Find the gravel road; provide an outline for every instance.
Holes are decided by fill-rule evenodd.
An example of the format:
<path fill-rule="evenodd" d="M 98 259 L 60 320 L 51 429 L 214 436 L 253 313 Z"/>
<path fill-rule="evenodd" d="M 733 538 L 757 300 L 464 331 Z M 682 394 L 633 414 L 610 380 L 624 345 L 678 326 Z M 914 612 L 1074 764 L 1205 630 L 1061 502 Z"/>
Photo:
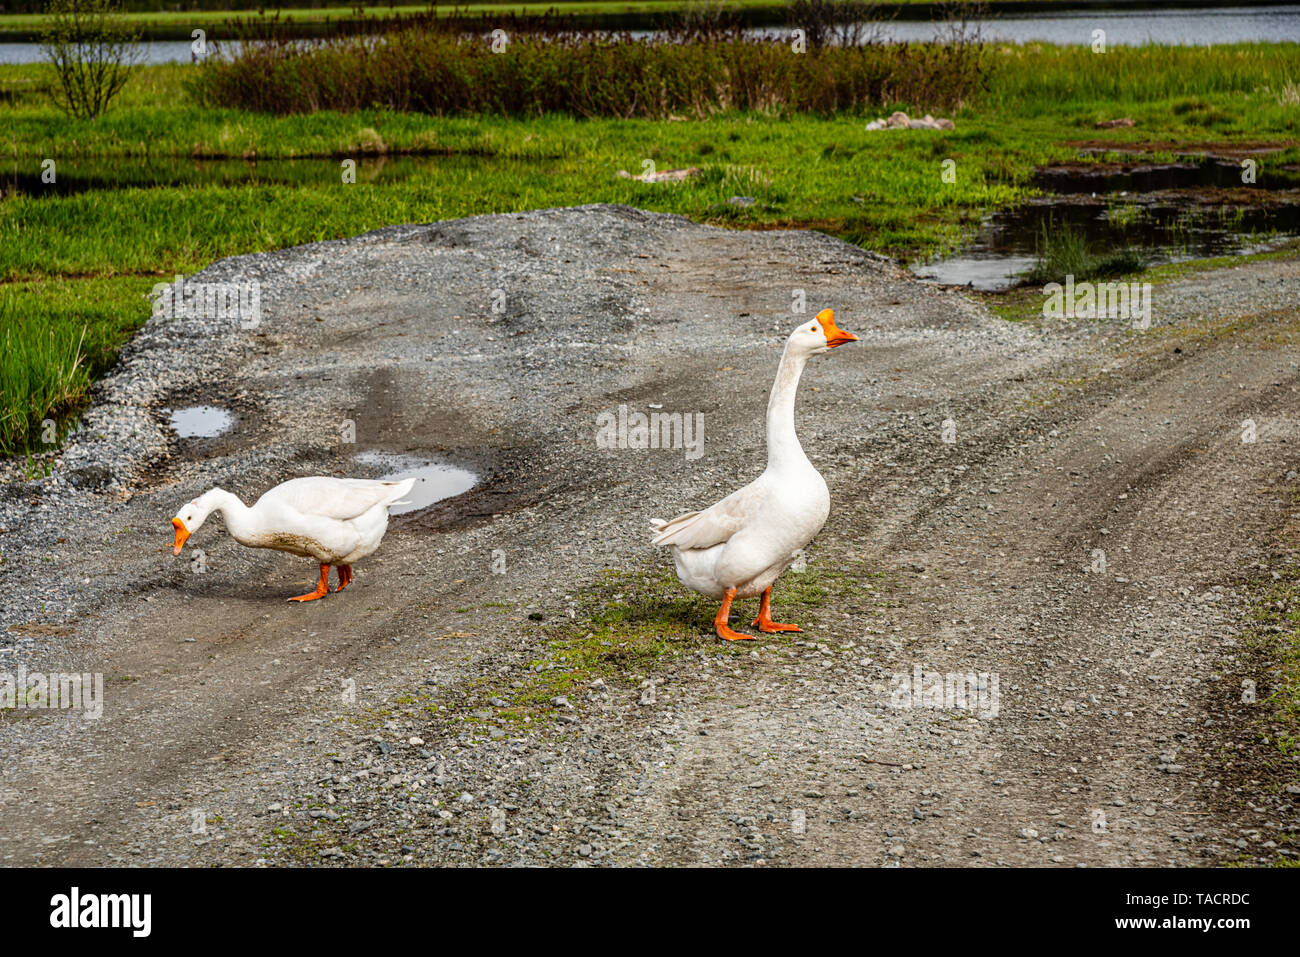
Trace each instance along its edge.
<path fill-rule="evenodd" d="M 922 284 L 893 264 L 815 232 L 730 232 L 614 205 L 388 228 L 351 239 L 221 261 L 189 282 L 260 282 L 262 318 L 256 329 L 219 319 L 151 320 L 126 352 L 48 479 L 28 482 L 11 462 L 0 490 L 0 670 L 104 673 L 103 717 L 28 709 L 0 713 L 0 861 L 42 864 L 632 864 L 1181 866 L 1276 859 L 1296 829 L 1295 768 L 1253 734 L 1264 706 L 1241 701 L 1244 678 L 1265 698 L 1274 675 L 1241 639 L 1250 580 L 1277 572 L 1297 531 L 1300 260 L 1273 261 L 1193 274 L 1156 287 L 1149 331 L 1120 320 L 1006 323 L 957 290 Z M 664 581 L 669 558 L 648 545 L 648 520 L 709 504 L 763 469 L 765 399 L 801 290 L 810 314 L 829 305 L 862 342 L 810 362 L 795 410 L 802 444 L 831 487 L 832 513 L 801 571 L 776 585 L 773 614 L 806 630 L 730 647 L 711 637 L 712 607 Z M 215 517 L 190 543 L 203 549 L 205 571 L 171 555 L 169 518 L 185 500 L 217 484 L 251 501 L 274 484 L 299 474 L 380 475 L 355 457 L 372 451 L 458 465 L 481 477 L 473 491 L 396 519 L 347 592 L 301 606 L 284 601 L 315 582 L 313 564 L 235 545 Z M 620 408 L 704 415 L 704 452 L 598 448 L 597 416 Z M 974 701 L 900 707 L 900 676 L 973 674 Z M 236 426 L 215 439 L 176 439 L 162 410 L 201 403 L 233 411 Z"/>

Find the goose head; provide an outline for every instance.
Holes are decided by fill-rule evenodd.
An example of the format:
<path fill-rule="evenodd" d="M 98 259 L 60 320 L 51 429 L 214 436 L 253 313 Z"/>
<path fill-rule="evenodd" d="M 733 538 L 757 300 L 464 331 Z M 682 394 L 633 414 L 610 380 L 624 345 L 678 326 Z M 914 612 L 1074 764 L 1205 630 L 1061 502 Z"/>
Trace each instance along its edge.
<path fill-rule="evenodd" d="M 213 489 L 198 498 L 191 501 L 181 508 L 170 521 L 175 531 L 173 554 L 179 555 L 187 539 L 201 527 L 213 510 L 215 504 L 213 499 L 216 494 L 220 493 L 221 489 Z"/>
<path fill-rule="evenodd" d="M 787 341 L 787 348 L 792 351 L 806 355 L 813 355 L 827 352 L 831 349 L 849 342 L 857 341 L 858 337 L 852 333 L 840 329 L 836 326 L 833 309 L 824 309 L 812 320 L 805 321 L 791 333 Z"/>

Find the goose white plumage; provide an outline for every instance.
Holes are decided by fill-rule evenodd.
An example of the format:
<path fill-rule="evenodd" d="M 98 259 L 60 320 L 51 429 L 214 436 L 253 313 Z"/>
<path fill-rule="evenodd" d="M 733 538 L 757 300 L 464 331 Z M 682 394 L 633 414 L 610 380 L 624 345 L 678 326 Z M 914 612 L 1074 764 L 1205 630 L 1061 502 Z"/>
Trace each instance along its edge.
<path fill-rule="evenodd" d="M 213 512 L 220 512 L 233 539 L 248 547 L 272 549 L 314 559 L 320 563 L 320 579 L 315 591 L 289 600 L 308 601 L 320 598 L 329 593 L 329 567 L 338 566 L 339 592 L 354 580 L 351 565 L 376 551 L 386 531 L 390 508 L 412 489 L 415 479 L 392 481 L 311 477 L 290 480 L 269 490 L 250 508 L 232 493 L 216 487 L 182 507 L 171 521 L 175 531 L 173 554 L 178 556 L 186 542 Z"/>
<path fill-rule="evenodd" d="M 686 513 L 666 522 L 653 518 L 653 544 L 670 546 L 679 580 L 688 588 L 722 602 L 714 622 L 716 633 L 725 640 L 752 640 L 753 636 L 734 631 L 727 625 L 733 599 L 762 595 L 760 611 L 752 626 L 769 633 L 802 630 L 794 625 L 772 622 L 769 601 L 773 584 L 826 523 L 830 502 L 826 483 L 805 455 L 795 432 L 794 403 L 799 380 L 808 358 L 857 339 L 854 334 L 836 328 L 833 310 L 825 309 L 812 322 L 804 322 L 788 336 L 769 400 L 767 415 L 768 467 L 756 480 L 704 510 Z"/>

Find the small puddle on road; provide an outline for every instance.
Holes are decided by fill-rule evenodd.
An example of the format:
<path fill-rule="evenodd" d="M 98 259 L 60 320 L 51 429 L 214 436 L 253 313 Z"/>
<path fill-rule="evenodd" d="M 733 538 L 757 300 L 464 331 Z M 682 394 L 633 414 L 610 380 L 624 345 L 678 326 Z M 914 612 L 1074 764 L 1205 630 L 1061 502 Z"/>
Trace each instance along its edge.
<path fill-rule="evenodd" d="M 385 473 L 379 477 L 386 481 L 415 478 L 416 482 L 410 493 L 403 497 L 402 503 L 390 508 L 390 514 L 402 514 L 423 509 L 445 499 L 459 495 L 473 488 L 478 482 L 478 475 L 459 467 L 399 454 L 375 451 L 368 451 L 356 455 L 355 460 L 360 464 L 384 469 Z"/>
<path fill-rule="evenodd" d="M 201 405 L 172 411 L 165 409 L 161 411 L 170 412 L 169 425 L 179 438 L 210 438 L 219 436 L 229 431 L 233 426 L 236 420 L 234 415 L 226 410 L 211 405 Z"/>

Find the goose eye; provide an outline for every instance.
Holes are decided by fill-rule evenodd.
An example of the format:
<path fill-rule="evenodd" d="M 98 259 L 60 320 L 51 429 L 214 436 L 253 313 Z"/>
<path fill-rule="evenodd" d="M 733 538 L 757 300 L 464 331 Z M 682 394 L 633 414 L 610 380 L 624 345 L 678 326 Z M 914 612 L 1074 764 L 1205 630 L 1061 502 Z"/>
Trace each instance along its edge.
<path fill-rule="evenodd" d="M 814 326 L 809 328 L 811 332 L 816 332 L 816 327 Z"/>

